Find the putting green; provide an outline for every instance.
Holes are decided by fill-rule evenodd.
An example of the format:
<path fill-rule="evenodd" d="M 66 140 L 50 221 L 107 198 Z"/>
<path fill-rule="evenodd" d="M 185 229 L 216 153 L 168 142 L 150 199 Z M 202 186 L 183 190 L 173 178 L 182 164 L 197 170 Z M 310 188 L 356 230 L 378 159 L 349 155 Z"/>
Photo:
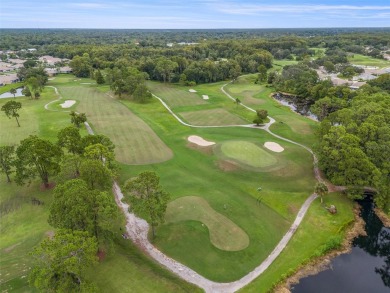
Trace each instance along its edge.
<path fill-rule="evenodd" d="M 195 196 L 187 196 L 176 199 L 168 204 L 166 215 L 166 222 L 171 223 L 183 221 L 193 220 L 201 222 L 208 227 L 210 240 L 213 245 L 222 250 L 229 251 L 238 251 L 246 248 L 249 244 L 249 238 L 245 231 L 244 231 L 232 221 L 223 215 L 215 211 L 208 203 L 205 199 Z"/>
<path fill-rule="evenodd" d="M 221 152 L 224 156 L 237 162 L 255 168 L 265 168 L 270 167 L 278 163 L 278 160 L 274 156 L 263 149 L 259 146 L 254 143 L 250 142 L 242 141 L 228 141 L 223 143 L 220 147 Z"/>

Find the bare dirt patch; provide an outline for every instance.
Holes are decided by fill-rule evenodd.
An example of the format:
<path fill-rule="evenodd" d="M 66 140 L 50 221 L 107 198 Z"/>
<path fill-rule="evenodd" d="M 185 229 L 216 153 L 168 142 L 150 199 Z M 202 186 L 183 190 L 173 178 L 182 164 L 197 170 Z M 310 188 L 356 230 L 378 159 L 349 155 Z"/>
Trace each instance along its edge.
<path fill-rule="evenodd" d="M 265 147 L 270 150 L 274 152 L 278 152 L 279 153 L 284 151 L 284 148 L 280 145 L 278 143 L 272 142 L 266 142 L 264 143 L 264 147 Z"/>
<path fill-rule="evenodd" d="M 223 171 L 228 172 L 236 171 L 236 170 L 240 169 L 237 165 L 236 163 L 226 160 L 221 160 L 217 162 L 218 167 Z"/>
<path fill-rule="evenodd" d="M 213 153 L 213 148 L 212 146 L 208 146 L 206 147 L 200 146 L 194 143 L 190 143 L 190 141 L 187 145 L 188 148 L 199 151 L 203 153 L 208 155 L 212 155 Z"/>
<path fill-rule="evenodd" d="M 200 146 L 206 147 L 207 146 L 211 146 L 215 144 L 215 142 L 213 142 L 205 140 L 201 137 L 194 135 L 192 135 L 188 137 L 188 141 L 192 143 L 196 144 Z"/>
<path fill-rule="evenodd" d="M 50 239 L 52 239 L 54 237 L 55 233 L 54 231 L 50 230 L 45 232 L 45 236 L 46 236 Z"/>
<path fill-rule="evenodd" d="M 18 242 L 20 243 L 17 243 L 4 249 L 4 252 L 7 253 L 11 252 L 12 250 L 21 244 L 22 244 L 22 242 Z"/>

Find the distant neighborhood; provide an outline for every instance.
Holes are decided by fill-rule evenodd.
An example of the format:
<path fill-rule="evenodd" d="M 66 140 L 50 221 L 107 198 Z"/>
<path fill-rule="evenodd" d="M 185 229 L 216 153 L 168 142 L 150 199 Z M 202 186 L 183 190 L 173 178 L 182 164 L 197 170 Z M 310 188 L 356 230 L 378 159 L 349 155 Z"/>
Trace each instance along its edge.
<path fill-rule="evenodd" d="M 60 73 L 72 73 L 72 68 L 68 66 L 70 60 L 69 59 L 53 57 L 48 55 L 42 56 L 36 59 L 26 58 L 19 57 L 18 53 L 33 52 L 37 49 L 28 49 L 26 50 L 22 50 L 19 52 L 10 50 L 4 51 L 0 51 L 0 55 L 2 56 L 0 63 L 0 86 L 20 82 L 17 72 L 20 68 L 24 67 L 25 62 L 32 61 L 34 65 L 38 65 L 43 66 L 46 73 L 50 76 L 54 76 Z"/>

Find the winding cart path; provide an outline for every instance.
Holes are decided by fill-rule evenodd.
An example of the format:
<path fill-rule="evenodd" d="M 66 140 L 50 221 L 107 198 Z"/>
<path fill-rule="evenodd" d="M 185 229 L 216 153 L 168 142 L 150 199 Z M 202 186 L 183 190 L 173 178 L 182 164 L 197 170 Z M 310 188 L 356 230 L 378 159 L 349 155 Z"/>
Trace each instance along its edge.
<path fill-rule="evenodd" d="M 220 283 L 209 280 L 188 267 L 169 257 L 164 254 L 150 243 L 148 236 L 149 226 L 147 222 L 129 211 L 129 205 L 123 202 L 123 194 L 117 182 L 114 182 L 113 187 L 116 202 L 123 212 L 126 218 L 126 231 L 130 238 L 140 249 L 148 254 L 159 263 L 175 274 L 179 277 L 204 289 L 206 293 L 233 293 L 247 285 L 262 274 L 273 262 L 281 253 L 295 233 L 302 221 L 311 204 L 318 196 L 317 194 L 311 194 L 302 205 L 292 225 L 274 249 L 264 261 L 252 271 L 240 279 L 233 282 L 224 283 Z M 314 163 L 314 174 L 317 180 L 324 181 L 317 166 L 317 158 L 311 149 L 303 145 L 273 133 L 269 128 L 275 121 L 272 117 L 268 117 L 270 121 L 262 126 L 258 127 L 251 125 L 199 126 L 189 124 L 180 119 L 161 98 L 153 94 L 154 98 L 158 99 L 171 115 L 181 124 L 189 127 L 200 128 L 246 127 L 264 130 L 275 137 L 285 141 L 299 146 L 307 150 L 312 154 Z M 49 109 L 50 104 L 61 99 L 60 95 L 55 87 L 51 86 L 56 92 L 58 99 L 45 105 L 45 110 L 58 111 Z M 224 87 L 230 83 L 221 86 L 221 91 L 230 99 L 235 100 L 230 94 L 225 91 Z M 89 134 L 94 134 L 93 130 L 86 121 L 85 125 Z M 240 105 L 244 107 L 250 111 L 255 112 L 255 110 L 241 103 Z"/>

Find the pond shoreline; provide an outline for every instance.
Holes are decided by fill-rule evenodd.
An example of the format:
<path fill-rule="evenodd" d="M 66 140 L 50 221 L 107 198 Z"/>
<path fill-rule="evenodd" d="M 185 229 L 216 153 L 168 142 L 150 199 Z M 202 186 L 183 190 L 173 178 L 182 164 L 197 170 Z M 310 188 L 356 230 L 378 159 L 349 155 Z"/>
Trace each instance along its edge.
<path fill-rule="evenodd" d="M 346 229 L 345 236 L 340 248 L 331 251 L 321 256 L 313 258 L 311 261 L 298 267 L 292 275 L 283 280 L 281 284 L 277 286 L 274 290 L 274 292 L 279 293 L 289 293 L 291 286 L 299 283 L 300 279 L 310 276 L 315 275 L 324 270 L 329 269 L 332 260 L 341 254 L 345 254 L 351 252 L 352 248 L 352 243 L 355 238 L 359 236 L 363 236 L 367 235 L 365 229 L 366 223 L 360 215 L 361 207 L 357 202 L 354 207 L 354 220 L 349 228 Z"/>
<path fill-rule="evenodd" d="M 390 217 L 382 210 L 378 208 L 374 208 L 374 211 L 375 213 L 382 222 L 385 227 L 390 228 Z"/>

